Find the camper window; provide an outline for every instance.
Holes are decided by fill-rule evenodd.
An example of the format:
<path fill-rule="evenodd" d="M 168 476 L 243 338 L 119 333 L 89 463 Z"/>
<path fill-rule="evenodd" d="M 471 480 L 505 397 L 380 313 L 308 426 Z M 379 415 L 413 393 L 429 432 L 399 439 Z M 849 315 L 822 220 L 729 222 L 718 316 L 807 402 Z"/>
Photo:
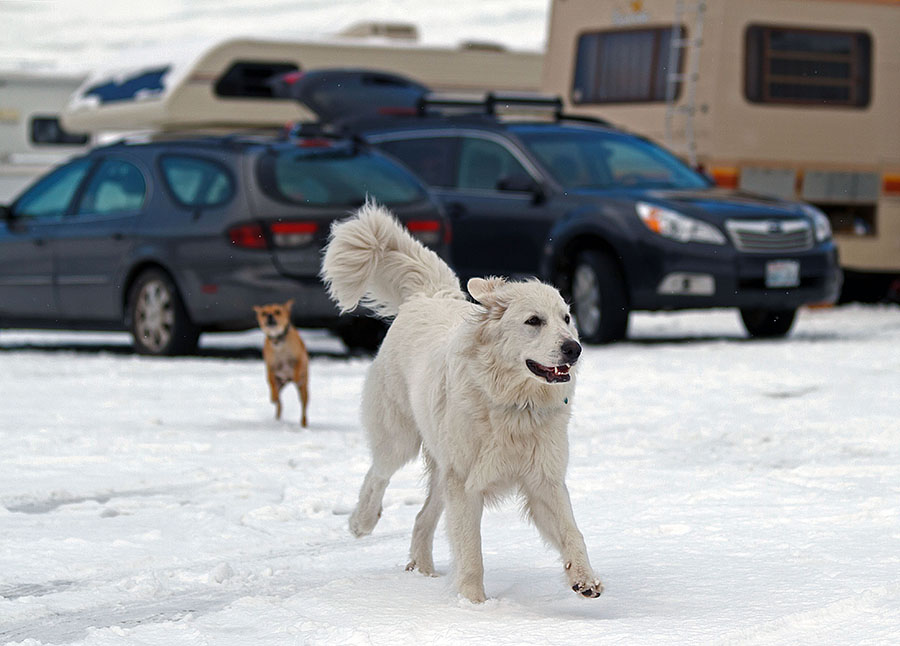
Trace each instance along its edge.
<path fill-rule="evenodd" d="M 85 145 L 88 141 L 88 135 L 77 133 L 71 133 L 65 130 L 60 123 L 59 118 L 55 116 L 32 116 L 30 124 L 30 135 L 32 143 L 40 145 Z"/>
<path fill-rule="evenodd" d="M 585 33 L 578 38 L 572 100 L 576 104 L 634 102 L 661 102 L 666 100 L 666 87 L 669 72 L 676 73 L 682 71 L 682 47 L 670 48 L 673 27 L 658 27 Z M 676 83 L 672 97 L 677 98 L 680 91 L 680 83 Z M 680 27 L 679 40 L 686 38 L 686 28 Z M 675 57 L 670 70 L 670 56 L 673 52 Z"/>
<path fill-rule="evenodd" d="M 745 93 L 748 100 L 757 103 L 768 103 L 855 107 L 861 108 L 869 105 L 871 70 L 871 36 L 862 32 L 841 32 L 753 25 L 746 30 L 745 49 Z"/>
<path fill-rule="evenodd" d="M 236 98 L 260 98 L 267 99 L 278 98 L 273 93 L 273 89 L 269 82 L 278 76 L 286 73 L 298 71 L 298 66 L 291 62 L 239 61 L 231 65 L 215 84 L 215 94 L 221 97 Z"/>

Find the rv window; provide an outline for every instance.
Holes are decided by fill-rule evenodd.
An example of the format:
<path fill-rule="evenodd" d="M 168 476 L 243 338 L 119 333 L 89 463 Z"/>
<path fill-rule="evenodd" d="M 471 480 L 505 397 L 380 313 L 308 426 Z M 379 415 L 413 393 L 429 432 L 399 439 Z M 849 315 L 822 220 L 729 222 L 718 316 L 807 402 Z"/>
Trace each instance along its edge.
<path fill-rule="evenodd" d="M 88 141 L 88 134 L 72 133 L 66 131 L 61 125 L 58 117 L 52 116 L 33 116 L 31 120 L 30 134 L 32 143 L 43 145 L 85 145 Z"/>
<path fill-rule="evenodd" d="M 673 100 L 679 97 L 681 83 L 676 78 L 669 79 L 669 72 L 678 73 L 682 68 L 682 47 L 671 48 L 673 27 L 660 27 L 585 33 L 578 38 L 572 99 L 575 104 L 634 102 L 659 102 L 667 100 L 667 91 Z M 683 26 L 675 29 L 680 41 L 686 38 L 686 30 Z"/>
<path fill-rule="evenodd" d="M 864 107 L 869 104 L 871 71 L 871 39 L 868 33 L 825 31 L 753 25 L 747 28 L 745 44 L 745 95 L 750 102 L 827 106 Z"/>
<path fill-rule="evenodd" d="M 234 192 L 234 186 L 230 175 L 226 169 L 217 163 L 195 157 L 175 155 L 167 155 L 159 159 L 166 185 L 178 201 L 188 207 L 209 207 L 222 205 L 230 199 Z"/>
<path fill-rule="evenodd" d="M 215 94 L 221 97 L 242 98 L 261 98 L 266 99 L 279 98 L 274 95 L 269 81 L 275 77 L 290 72 L 298 71 L 298 66 L 291 62 L 274 62 L 240 61 L 234 63 L 218 80 L 215 85 Z"/>

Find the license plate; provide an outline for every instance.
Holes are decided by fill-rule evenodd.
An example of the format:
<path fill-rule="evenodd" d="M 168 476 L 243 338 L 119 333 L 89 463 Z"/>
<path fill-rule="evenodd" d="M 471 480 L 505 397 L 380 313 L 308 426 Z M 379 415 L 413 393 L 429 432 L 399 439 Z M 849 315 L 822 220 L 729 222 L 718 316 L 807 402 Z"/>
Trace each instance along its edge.
<path fill-rule="evenodd" d="M 765 284 L 767 288 L 778 288 L 797 287 L 800 283 L 800 262 L 792 260 L 780 260 L 776 261 L 771 261 L 766 263 Z"/>

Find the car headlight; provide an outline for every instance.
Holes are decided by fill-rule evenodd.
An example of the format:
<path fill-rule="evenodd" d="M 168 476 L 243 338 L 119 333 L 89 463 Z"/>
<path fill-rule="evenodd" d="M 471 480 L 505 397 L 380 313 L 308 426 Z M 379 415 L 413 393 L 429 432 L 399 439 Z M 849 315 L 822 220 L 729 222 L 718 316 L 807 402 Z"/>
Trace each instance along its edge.
<path fill-rule="evenodd" d="M 643 223 L 652 231 L 665 237 L 681 242 L 697 242 L 722 245 L 726 243 L 726 239 L 723 233 L 715 227 L 707 223 L 671 210 L 647 203 L 639 202 L 636 205 L 636 210 Z"/>
<path fill-rule="evenodd" d="M 814 206 L 809 204 L 803 204 L 801 207 L 804 213 L 813 219 L 816 242 L 822 242 L 826 241 L 832 237 L 832 231 L 829 218 L 821 210 Z"/>

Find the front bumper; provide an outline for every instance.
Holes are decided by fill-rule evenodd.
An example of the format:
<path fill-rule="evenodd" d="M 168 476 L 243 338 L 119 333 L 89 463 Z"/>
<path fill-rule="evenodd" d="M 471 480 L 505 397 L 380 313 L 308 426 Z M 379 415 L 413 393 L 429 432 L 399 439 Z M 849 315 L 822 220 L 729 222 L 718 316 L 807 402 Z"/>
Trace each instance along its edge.
<path fill-rule="evenodd" d="M 653 310 L 728 307 L 774 309 L 793 309 L 807 304 L 830 303 L 837 300 L 843 282 L 836 247 L 830 241 L 808 251 L 778 254 L 759 254 L 738 252 L 733 247 L 695 244 L 680 245 L 666 241 L 663 251 L 656 245 L 644 245 L 640 251 L 641 263 L 631 273 L 632 309 Z M 783 260 L 796 261 L 799 265 L 799 286 L 786 288 L 767 288 L 765 281 L 767 263 Z"/>

